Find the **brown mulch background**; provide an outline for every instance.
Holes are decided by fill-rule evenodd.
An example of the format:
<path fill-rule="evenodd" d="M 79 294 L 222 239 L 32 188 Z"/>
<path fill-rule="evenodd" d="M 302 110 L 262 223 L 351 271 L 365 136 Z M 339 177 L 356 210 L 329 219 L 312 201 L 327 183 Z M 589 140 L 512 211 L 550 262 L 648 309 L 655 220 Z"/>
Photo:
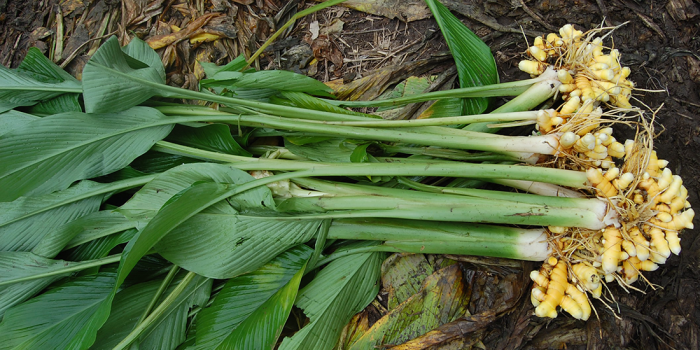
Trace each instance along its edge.
<path fill-rule="evenodd" d="M 656 131 L 663 130 L 654 143 L 661 158 L 668 159 L 673 172 L 682 176 L 692 204 L 698 206 L 700 180 L 700 104 L 700 3 L 696 0 L 651 1 L 647 0 L 548 0 L 534 1 L 512 0 L 444 0 L 445 4 L 491 47 L 504 82 L 527 77 L 516 68 L 527 47 L 523 33 L 530 37 L 553 31 L 569 22 L 581 29 L 627 24 L 614 31 L 614 45 L 621 51 L 623 64 L 633 69 L 630 79 L 638 84 L 637 97 L 653 110 L 663 106 L 656 115 Z M 105 36 L 116 35 L 125 43 L 133 36 L 165 45 L 160 50 L 170 84 L 194 89 L 203 73 L 196 60 L 224 64 L 240 54 L 250 55 L 280 26 L 300 9 L 312 6 L 313 2 L 269 0 L 164 0 L 34 1 L 0 0 L 0 64 L 16 68 L 30 46 L 37 46 L 56 62 L 76 75 Z M 483 346 L 488 349 L 542 349 L 547 348 L 592 349 L 624 348 L 637 349 L 699 349 L 700 328 L 700 241 L 695 230 L 684 231 L 681 256 L 672 258 L 657 271 L 645 274 L 651 284 L 637 283 L 639 290 L 628 294 L 619 286 L 610 287 L 617 300 L 608 307 L 596 301 L 597 316 L 584 323 L 563 315 L 554 320 L 535 318 L 529 299 L 528 272 L 537 266 L 526 262 L 509 267 L 495 267 L 478 260 L 461 262 L 463 274 L 471 289 L 469 309 L 473 315 L 440 328 L 441 339 L 433 349 L 457 349 Z M 342 94 L 354 98 L 371 98 L 411 75 L 432 74 L 439 77 L 432 89 L 451 87 L 455 74 L 452 61 L 435 22 L 427 16 L 422 1 L 382 1 L 390 5 L 371 14 L 336 6 L 302 19 L 264 53 L 254 66 L 260 69 L 290 69 L 338 85 L 355 81 L 356 87 Z M 404 111 L 415 115 L 423 106 L 410 106 Z M 382 314 L 373 305 L 366 312 Z M 215 40 L 200 43 L 192 38 Z M 319 27 L 318 36 L 311 34 Z"/>

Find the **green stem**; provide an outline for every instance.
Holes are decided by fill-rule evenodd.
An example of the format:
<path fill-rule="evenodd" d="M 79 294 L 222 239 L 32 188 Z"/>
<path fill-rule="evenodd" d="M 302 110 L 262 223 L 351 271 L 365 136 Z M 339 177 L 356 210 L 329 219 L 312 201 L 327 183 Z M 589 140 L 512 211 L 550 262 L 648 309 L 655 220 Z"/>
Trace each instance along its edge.
<path fill-rule="evenodd" d="M 584 198 L 541 195 L 537 195 L 522 193 L 517 193 L 487 190 L 470 188 L 442 187 L 422 184 L 403 177 L 398 178 L 399 183 L 406 185 L 416 190 L 435 193 L 451 194 L 489 199 L 510 201 L 542 205 L 547 205 L 561 207 L 578 208 L 595 212 L 605 211 L 608 208 L 606 202 L 593 198 Z"/>
<path fill-rule="evenodd" d="M 451 160 L 463 161 L 480 162 L 486 161 L 499 162 L 503 161 L 518 162 L 522 157 L 493 153 L 470 153 L 465 151 L 434 147 L 415 147 L 400 145 L 395 145 L 379 144 L 379 145 L 385 153 L 399 153 L 426 156 Z"/>
<path fill-rule="evenodd" d="M 180 269 L 178 265 L 173 265 L 164 279 L 161 283 L 158 289 L 153 296 L 149 304 L 143 312 L 136 323 L 137 325 L 143 322 L 146 318 L 150 312 L 155 306 L 158 300 L 168 287 Z"/>
<path fill-rule="evenodd" d="M 541 261 L 547 258 L 550 252 L 544 231 L 540 229 L 525 229 L 491 225 L 445 222 L 438 225 L 431 221 L 384 219 L 342 219 L 334 220 L 329 231 L 328 238 L 338 239 L 383 241 L 382 245 L 350 249 L 340 249 L 322 259 L 310 269 L 323 265 L 338 258 L 352 254 L 375 251 L 409 253 L 473 255 L 535 261 Z"/>
<path fill-rule="evenodd" d="M 330 126 L 296 119 L 260 115 L 254 116 L 249 115 L 233 116 L 211 115 L 213 116 L 173 116 L 176 120 L 204 121 L 219 121 L 238 125 L 296 131 L 366 140 L 396 142 L 449 148 L 498 152 L 528 152 L 542 154 L 554 154 L 558 146 L 558 135 L 550 135 L 521 137 L 515 136 L 500 136 L 443 127 L 433 127 L 429 130 L 437 133 L 420 132 L 426 130 L 419 128 L 392 129 L 382 128 L 373 128 L 335 125 Z"/>
<path fill-rule="evenodd" d="M 297 216 L 307 218 L 396 218 L 417 220 L 488 223 L 522 225 L 547 226 L 580 227 L 596 230 L 604 228 L 605 211 L 592 211 L 579 208 L 561 207 L 462 196 L 431 194 L 425 198 L 417 199 L 407 199 L 396 197 L 373 196 L 369 200 L 367 195 L 307 198 L 290 198 L 279 204 L 278 210 L 291 213 L 298 212 L 306 213 L 319 211 L 322 213 Z"/>
<path fill-rule="evenodd" d="M 487 179 L 510 179 L 536 181 L 577 188 L 585 188 L 589 187 L 585 172 L 548 168 L 494 164 L 478 164 L 444 161 L 427 161 L 423 160 L 413 161 L 399 161 L 395 159 L 387 160 L 387 163 L 331 163 L 295 161 L 280 159 L 252 158 L 229 155 L 206 151 L 161 141 L 157 143 L 156 150 L 231 163 L 242 170 L 280 170 L 284 171 L 295 170 L 297 171 L 257 180 L 263 184 L 298 177 L 321 176 L 428 176 L 457 177 Z"/>
<path fill-rule="evenodd" d="M 554 95 L 558 90 L 559 85 L 561 84 L 556 76 L 556 71 L 549 70 L 539 77 L 547 77 L 529 88 L 529 89 L 495 110 L 491 113 L 505 113 L 532 110 Z M 465 130 L 488 133 L 496 133 L 500 128 L 496 128 L 490 123 L 484 122 L 470 124 L 463 128 Z"/>
<path fill-rule="evenodd" d="M 493 113 L 439 118 L 400 120 L 380 120 L 352 121 L 315 121 L 314 123 L 329 125 L 382 128 L 388 127 L 390 128 L 394 127 L 401 128 L 408 127 L 431 126 L 441 126 L 467 124 L 485 122 L 506 122 L 530 120 L 536 120 L 540 111 L 523 111 L 521 112 Z"/>
<path fill-rule="evenodd" d="M 140 323 L 119 343 L 112 350 L 121 350 L 126 348 L 140 336 L 146 329 L 166 311 L 171 304 L 175 302 L 178 297 L 192 281 L 196 275 L 194 272 L 188 272 L 180 283 L 144 321 Z"/>

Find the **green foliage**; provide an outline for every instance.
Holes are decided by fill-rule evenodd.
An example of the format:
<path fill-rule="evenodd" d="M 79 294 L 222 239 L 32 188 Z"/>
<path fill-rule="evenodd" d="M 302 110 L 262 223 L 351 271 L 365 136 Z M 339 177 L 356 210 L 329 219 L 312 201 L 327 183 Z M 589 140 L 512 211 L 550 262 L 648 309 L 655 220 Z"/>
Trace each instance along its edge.
<path fill-rule="evenodd" d="M 143 107 L 136 107 L 119 113 L 89 114 L 74 112 L 63 113 L 35 120 L 4 134 L 0 141 L 0 186 L 4 189 L 0 194 L 0 201 L 11 201 L 21 196 L 45 194 L 66 188 L 75 181 L 108 174 L 125 167 L 134 159 L 148 150 L 157 141 L 165 137 L 172 128 L 166 117 L 154 109 Z"/>
<path fill-rule="evenodd" d="M 489 47 L 452 14 L 448 9 L 437 0 L 425 0 L 436 20 L 455 60 L 459 77 L 460 87 L 468 87 L 494 84 L 498 83 L 498 76 L 496 64 Z M 462 115 L 479 114 L 485 111 L 488 106 L 488 99 L 484 98 L 463 99 Z"/>
<path fill-rule="evenodd" d="M 53 271 L 58 270 L 71 264 L 64 261 L 48 259 L 34 254 L 30 252 L 0 252 L 0 283 L 16 279 Z M 0 320 L 5 310 L 22 302 L 30 298 L 51 283 L 66 276 L 67 274 L 58 275 L 5 285 L 0 286 Z"/>
<path fill-rule="evenodd" d="M 90 59 L 83 70 L 83 81 L 85 108 L 88 113 L 100 113 L 114 111 L 122 111 L 139 104 L 158 94 L 158 84 L 165 84 L 165 75 L 163 66 L 157 54 L 144 43 L 135 37 L 132 42 L 123 52 L 116 37 L 111 37 L 104 43 L 100 47 Z"/>
<path fill-rule="evenodd" d="M 336 344 L 343 327 L 353 315 L 365 308 L 375 297 L 379 289 L 380 266 L 384 257 L 384 253 L 363 253 L 340 258 L 332 262 L 322 270 L 318 274 L 312 281 L 299 292 L 296 303 L 310 319 L 310 323 L 306 325 L 291 338 L 285 338 L 281 345 L 279 350 L 302 349 L 315 349 L 319 350 L 332 349 Z"/>
<path fill-rule="evenodd" d="M 196 349 L 272 349 L 284 325 L 294 303 L 305 265 L 312 252 L 310 248 L 300 245 L 281 254 L 265 265 L 250 273 L 228 280 L 211 305 L 200 312 L 197 316 Z"/>
<path fill-rule="evenodd" d="M 0 323 L 0 332 L 3 336 L 3 340 L 0 344 L 1 350 L 20 349 L 65 350 L 70 349 L 84 349 L 90 346 L 94 341 L 96 332 L 107 318 L 116 275 L 114 272 L 102 272 L 95 275 L 80 277 L 63 283 L 32 299 L 6 311 L 3 319 Z"/>

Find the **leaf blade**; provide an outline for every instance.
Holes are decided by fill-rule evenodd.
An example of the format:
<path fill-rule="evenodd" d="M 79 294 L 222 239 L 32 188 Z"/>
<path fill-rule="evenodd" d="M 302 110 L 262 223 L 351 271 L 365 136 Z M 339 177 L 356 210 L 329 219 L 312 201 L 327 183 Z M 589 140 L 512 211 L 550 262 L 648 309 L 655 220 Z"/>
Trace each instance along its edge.
<path fill-rule="evenodd" d="M 305 265 L 313 251 L 306 246 L 300 245 L 285 252 L 254 272 L 229 280 L 210 306 L 201 311 L 197 316 L 196 349 L 257 349 L 272 348 L 288 316 L 295 298 Z"/>
<path fill-rule="evenodd" d="M 451 13 L 448 9 L 437 0 L 425 0 L 439 26 L 451 52 L 454 57 L 459 77 L 460 88 L 485 85 L 498 83 L 498 75 L 495 61 L 488 46 Z M 462 115 L 468 115 L 479 114 L 485 111 L 488 106 L 488 98 L 463 99 Z"/>
<path fill-rule="evenodd" d="M 35 120 L 4 135 L 0 140 L 0 186 L 6 189 L 0 195 L 0 201 L 10 201 L 25 195 L 39 195 L 66 188 L 75 181 L 107 174 L 125 167 L 135 158 L 150 149 L 154 143 L 165 137 L 172 128 L 172 124 L 159 111 L 145 107 L 136 107 L 127 111 L 110 114 L 88 114 L 73 112 L 59 114 Z M 30 148 L 25 146 L 31 144 Z"/>
<path fill-rule="evenodd" d="M 298 349 L 332 349 L 336 344 L 343 327 L 355 313 L 360 312 L 376 295 L 379 288 L 378 281 L 380 274 L 380 267 L 383 257 L 383 253 L 363 253 L 340 258 L 332 262 L 317 275 L 312 282 L 301 290 L 297 298 L 296 305 L 303 309 L 311 321 L 292 337 L 284 339 L 279 349 L 283 350 Z"/>

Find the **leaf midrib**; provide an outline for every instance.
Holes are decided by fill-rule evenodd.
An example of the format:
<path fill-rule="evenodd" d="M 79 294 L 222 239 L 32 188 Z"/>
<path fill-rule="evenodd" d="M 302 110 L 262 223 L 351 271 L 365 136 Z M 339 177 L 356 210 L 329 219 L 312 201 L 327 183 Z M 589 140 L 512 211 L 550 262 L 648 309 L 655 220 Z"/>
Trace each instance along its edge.
<path fill-rule="evenodd" d="M 30 338 L 14 347 L 12 349 L 23 349 L 26 343 L 30 343 L 36 339 L 38 335 L 43 335 L 50 331 L 62 326 L 66 321 L 79 314 L 85 312 L 90 309 L 104 302 L 110 297 L 112 293 L 108 293 L 102 298 L 98 299 L 82 308 L 78 311 L 68 315 L 52 325 L 44 329 L 37 333 L 32 333 L 32 336 Z M 4 316 L 7 317 L 7 314 Z"/>
<path fill-rule="evenodd" d="M 146 176 L 114 182 L 105 186 L 93 190 L 71 198 L 37 210 L 35 210 L 6 222 L 0 224 L 0 229 L 4 226 L 11 224 L 56 208 L 83 200 L 91 197 L 110 192 L 117 189 L 123 188 L 124 184 L 132 184 L 136 185 L 141 182 L 146 183 L 153 179 L 156 175 L 148 175 Z M 139 180 L 141 181 L 134 181 Z"/>
<path fill-rule="evenodd" d="M 163 126 L 164 125 L 178 123 L 175 121 L 162 121 L 153 124 L 149 124 L 146 126 L 137 126 L 132 128 L 119 130 L 119 132 L 107 134 L 78 143 L 69 148 L 65 148 L 57 152 L 50 153 L 44 157 L 39 158 L 32 162 L 28 163 L 22 167 L 16 169 L 1 176 L 0 179 L 3 179 L 19 171 L 24 170 L 39 163 L 43 162 L 49 159 L 52 159 L 65 154 L 101 141 L 114 137 L 121 136 L 128 133 L 153 127 Z"/>

